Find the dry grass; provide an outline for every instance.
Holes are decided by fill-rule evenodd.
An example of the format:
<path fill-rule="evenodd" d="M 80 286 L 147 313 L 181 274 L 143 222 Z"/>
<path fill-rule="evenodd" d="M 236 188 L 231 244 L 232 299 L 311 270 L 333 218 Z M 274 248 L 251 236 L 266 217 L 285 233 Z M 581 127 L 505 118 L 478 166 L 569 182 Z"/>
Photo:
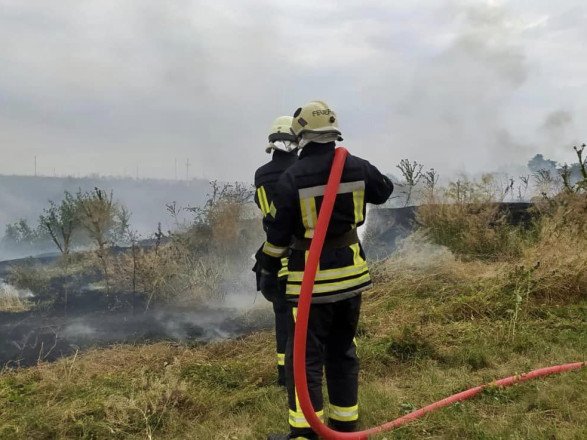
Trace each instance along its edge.
<path fill-rule="evenodd" d="M 30 309 L 30 303 L 16 296 L 2 296 L 0 293 L 0 312 L 14 312 L 25 311 Z"/>
<path fill-rule="evenodd" d="M 0 282 L 0 312 L 14 312 L 25 311 L 31 308 L 31 303 L 25 298 L 23 298 L 23 293 L 27 296 L 31 294 L 31 292 L 20 292 L 12 286 L 9 285 L 2 282 Z"/>
<path fill-rule="evenodd" d="M 526 236 L 528 235 L 526 231 L 509 225 L 506 214 L 500 210 L 499 205 L 491 203 L 447 203 L 447 204 L 421 205 L 417 212 L 417 221 L 421 224 L 429 239 L 434 243 L 448 247 L 451 251 L 460 256 L 471 259 L 500 260 L 512 260 L 521 254 Z"/>
<path fill-rule="evenodd" d="M 587 289 L 585 265 L 587 261 L 585 200 L 582 196 L 541 207 L 544 217 L 537 223 L 534 237 L 506 258 L 463 259 L 445 247 L 428 243 L 425 233 L 410 237 L 393 257 L 373 268 L 378 287 L 365 294 L 357 345 L 362 364 L 360 383 L 361 424 L 365 427 L 379 424 L 451 394 L 498 378 L 546 366 L 587 359 Z M 273 334 L 265 332 L 237 340 L 192 347 L 173 344 L 116 347 L 92 351 L 54 363 L 0 374 L 0 439 L 229 439 L 260 440 L 270 432 L 287 431 L 286 394 L 275 385 Z M 471 401 L 455 405 L 428 416 L 414 424 L 373 438 L 386 439 L 587 439 L 587 368 L 505 389 L 490 389 Z"/>
<path fill-rule="evenodd" d="M 513 332 L 512 321 L 519 286 L 527 286 L 527 274 L 503 262 L 461 262 L 446 250 L 415 237 L 407 241 L 397 256 L 376 268 L 377 288 L 365 294 L 358 344 L 362 364 L 360 395 L 363 427 L 379 424 L 458 391 L 505 376 L 544 366 L 586 359 L 587 347 L 586 303 L 584 296 L 553 297 L 546 303 L 533 283 L 530 295 L 523 300 Z M 171 344 L 118 346 L 27 369 L 3 372 L 0 376 L 0 439 L 90 438 L 97 439 L 263 439 L 267 433 L 287 430 L 285 393 L 275 385 L 273 338 L 271 333 L 259 333 L 238 340 L 193 347 Z M 415 424 L 374 438 L 401 439 L 508 438 L 583 439 L 587 433 L 587 371 L 583 371 L 535 381 L 506 390 L 492 389 L 472 401 L 453 406 L 425 418 Z"/>
<path fill-rule="evenodd" d="M 587 296 L 587 194 L 567 194 L 559 196 L 555 201 L 543 202 L 536 207 L 542 214 L 538 224 L 539 236 L 536 245 L 527 247 L 524 254 L 524 261 L 540 263 L 534 274 L 537 293 L 547 299 L 560 299 Z"/>

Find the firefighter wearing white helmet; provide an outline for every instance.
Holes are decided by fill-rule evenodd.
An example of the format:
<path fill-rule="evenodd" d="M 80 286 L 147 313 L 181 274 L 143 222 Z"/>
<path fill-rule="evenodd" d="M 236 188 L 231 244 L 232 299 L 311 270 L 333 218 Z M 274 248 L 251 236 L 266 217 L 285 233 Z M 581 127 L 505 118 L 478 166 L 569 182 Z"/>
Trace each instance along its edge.
<path fill-rule="evenodd" d="M 270 129 L 270 133 L 268 138 L 269 142 L 266 152 L 270 153 L 275 150 L 282 151 L 287 153 L 295 151 L 298 148 L 297 139 L 291 132 L 293 118 L 290 116 L 279 116 L 273 123 Z"/>
<path fill-rule="evenodd" d="M 271 161 L 260 167 L 255 174 L 255 185 L 256 189 L 255 200 L 263 215 L 263 226 L 265 230 L 275 214 L 274 200 L 276 191 L 277 182 L 282 173 L 297 161 L 297 139 L 291 132 L 292 116 L 281 116 L 276 119 L 271 126 L 268 138 L 269 144 L 266 148 L 267 153 L 273 152 Z M 262 291 L 266 299 L 272 302 L 275 316 L 276 340 L 277 381 L 279 385 L 285 386 L 285 372 L 284 368 L 285 356 L 285 348 L 287 340 L 287 305 L 285 301 L 285 295 L 288 259 L 284 257 L 281 261 L 281 267 L 277 277 L 266 277 L 262 275 L 260 265 L 256 264 L 253 269 L 257 276 L 257 289 Z M 257 259 L 262 251 L 262 247 L 257 254 Z M 268 282 L 272 284 L 268 290 Z M 272 294 L 266 294 L 269 290 Z"/>
<path fill-rule="evenodd" d="M 335 431 L 352 432 L 357 430 L 359 417 L 358 390 L 359 363 L 356 351 L 355 339 L 359 317 L 362 292 L 373 286 L 364 250 L 357 234 L 357 228 L 365 223 L 367 203 L 383 204 L 393 191 L 393 183 L 374 166 L 362 158 L 349 154 L 346 158 L 340 184 L 316 274 L 316 281 L 312 294 L 312 308 L 309 316 L 306 349 L 306 369 L 308 389 L 314 410 L 319 418 L 324 418 L 324 401 L 322 393 L 323 374 L 325 373 L 329 398 L 328 423 Z M 298 160 L 281 175 L 277 184 L 273 213 L 266 229 L 267 240 L 263 247 L 260 261 L 265 279 L 274 279 L 273 284 L 269 282 L 262 283 L 261 288 L 267 294 L 276 294 L 275 286 L 284 255 L 288 256 L 288 271 L 285 294 L 288 309 L 287 316 L 288 337 L 285 354 L 285 367 L 288 396 L 290 433 L 270 434 L 267 440 L 317 440 L 318 436 L 311 428 L 299 405 L 293 375 L 293 340 L 298 301 L 310 246 L 313 238 L 335 154 L 336 140 L 342 140 L 336 113 L 323 101 L 313 101 L 295 111 L 291 131 L 298 140 L 301 149 Z"/>
<path fill-rule="evenodd" d="M 336 141 L 342 141 L 341 133 L 338 127 L 338 119 L 336 114 L 324 101 L 313 101 L 299 108 L 298 108 L 294 114 L 291 128 L 291 132 L 299 142 L 299 148 L 301 149 L 310 142 L 325 143 Z"/>

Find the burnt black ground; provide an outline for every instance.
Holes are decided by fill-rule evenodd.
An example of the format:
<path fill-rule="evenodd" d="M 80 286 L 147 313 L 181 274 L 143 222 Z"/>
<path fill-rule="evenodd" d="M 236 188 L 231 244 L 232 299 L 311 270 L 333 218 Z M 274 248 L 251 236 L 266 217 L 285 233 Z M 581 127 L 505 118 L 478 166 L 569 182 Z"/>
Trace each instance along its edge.
<path fill-rule="evenodd" d="M 101 347 L 121 343 L 132 344 L 168 340 L 186 343 L 203 342 L 236 337 L 270 327 L 271 319 L 243 320 L 237 310 L 226 308 L 213 308 L 207 307 L 195 310 L 188 310 L 177 307 L 136 313 L 124 312 L 104 312 L 84 313 L 73 316 L 44 315 L 34 311 L 14 313 L 0 312 L 0 368 L 4 366 L 29 366 L 41 361 L 52 361 L 90 347 Z"/>

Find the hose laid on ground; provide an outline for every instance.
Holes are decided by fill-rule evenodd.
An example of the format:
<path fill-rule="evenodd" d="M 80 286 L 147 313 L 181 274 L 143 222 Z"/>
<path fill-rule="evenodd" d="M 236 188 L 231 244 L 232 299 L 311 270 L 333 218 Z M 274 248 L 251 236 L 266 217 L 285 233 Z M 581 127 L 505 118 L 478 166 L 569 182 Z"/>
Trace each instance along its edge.
<path fill-rule="evenodd" d="M 321 436 L 329 440 L 366 440 L 368 436 L 401 426 L 440 408 L 468 399 L 478 394 L 485 388 L 491 386 L 505 387 L 532 379 L 566 371 L 578 369 L 587 365 L 586 361 L 538 369 L 524 374 L 509 377 L 484 385 L 478 386 L 451 396 L 429 405 L 383 425 L 359 432 L 345 433 L 335 431 L 326 426 L 315 413 L 308 391 L 306 371 L 306 346 L 308 321 L 311 304 L 312 293 L 319 261 L 346 159 L 348 152 L 344 147 L 336 148 L 333 164 L 318 217 L 316 228 L 311 243 L 304 273 L 298 305 L 294 339 L 294 380 L 300 406 L 306 419 L 314 431 Z"/>

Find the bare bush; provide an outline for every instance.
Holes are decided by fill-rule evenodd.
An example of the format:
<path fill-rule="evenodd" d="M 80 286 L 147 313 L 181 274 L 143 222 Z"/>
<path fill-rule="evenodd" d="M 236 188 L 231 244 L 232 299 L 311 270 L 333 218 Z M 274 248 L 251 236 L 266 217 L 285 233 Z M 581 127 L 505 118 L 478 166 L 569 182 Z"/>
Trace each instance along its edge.
<path fill-rule="evenodd" d="M 532 175 L 535 181 L 537 191 L 544 197 L 549 197 L 554 195 L 560 192 L 561 186 L 561 179 L 557 176 L 551 170 L 547 169 L 541 169 L 536 172 Z"/>
<path fill-rule="evenodd" d="M 423 175 L 424 181 L 424 185 L 426 192 L 425 196 L 426 200 L 430 203 L 434 203 L 435 199 L 435 190 L 439 180 L 440 176 L 434 168 L 429 169 L 431 170 L 426 171 Z"/>
<path fill-rule="evenodd" d="M 221 184 L 215 181 L 210 183 L 212 190 L 204 206 L 195 208 L 189 207 L 185 208 L 173 203 L 167 205 L 168 211 L 176 221 L 177 230 L 169 234 L 168 242 L 161 244 L 164 234 L 159 230 L 156 235 L 156 245 L 149 249 L 133 248 L 131 253 L 125 253 L 117 258 L 115 279 L 113 281 L 117 288 L 135 291 L 146 296 L 147 309 L 157 302 L 197 302 L 222 299 L 230 289 L 238 289 L 241 275 L 249 272 L 250 256 L 262 241 L 262 231 L 258 219 L 249 219 L 250 201 L 253 193 L 245 184 Z M 194 216 L 193 224 L 189 225 L 179 219 L 179 213 L 184 211 L 191 212 Z"/>

